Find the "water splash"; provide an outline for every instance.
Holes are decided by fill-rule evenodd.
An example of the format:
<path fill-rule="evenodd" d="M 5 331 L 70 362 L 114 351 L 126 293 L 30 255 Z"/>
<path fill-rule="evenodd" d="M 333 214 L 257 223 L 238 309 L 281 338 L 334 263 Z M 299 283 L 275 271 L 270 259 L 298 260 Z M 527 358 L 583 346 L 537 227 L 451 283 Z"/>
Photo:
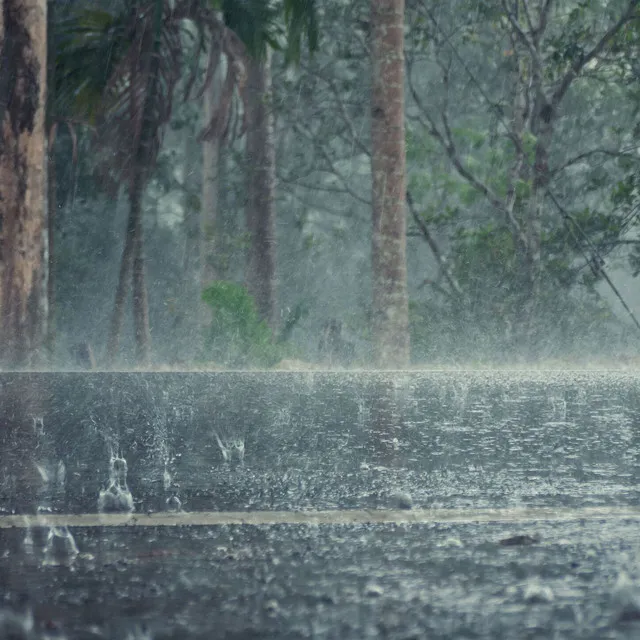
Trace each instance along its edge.
<path fill-rule="evenodd" d="M 24 550 L 27 555 L 34 555 L 34 541 L 32 529 L 29 520 L 26 516 L 24 519 L 25 527 L 25 535 L 23 541 L 23 546 Z"/>
<path fill-rule="evenodd" d="M 33 614 L 30 608 L 20 613 L 8 609 L 0 610 L 0 638 L 11 640 L 26 640 L 34 637 L 34 621 Z"/>
<path fill-rule="evenodd" d="M 221 452 L 224 461 L 229 462 L 233 461 L 242 462 L 244 461 L 245 449 L 245 441 L 244 437 L 240 436 L 231 437 L 223 441 L 220 437 L 217 432 L 213 432 Z"/>
<path fill-rule="evenodd" d="M 173 494 L 166 499 L 166 506 L 168 511 L 177 512 L 182 512 L 182 503 L 176 491 Z"/>
<path fill-rule="evenodd" d="M 71 566 L 79 554 L 79 551 L 74 538 L 67 526 L 50 527 L 44 549 L 43 566 Z"/>
<path fill-rule="evenodd" d="M 128 630 L 125 640 L 153 640 L 153 636 L 151 632 L 144 623 L 141 625 L 137 625 L 132 629 Z"/>
<path fill-rule="evenodd" d="M 112 454 L 110 460 L 109 477 L 109 482 L 106 489 L 100 491 L 98 499 L 98 510 L 100 513 L 121 512 L 131 512 L 134 510 L 133 497 L 127 485 L 127 462 L 123 457 Z"/>

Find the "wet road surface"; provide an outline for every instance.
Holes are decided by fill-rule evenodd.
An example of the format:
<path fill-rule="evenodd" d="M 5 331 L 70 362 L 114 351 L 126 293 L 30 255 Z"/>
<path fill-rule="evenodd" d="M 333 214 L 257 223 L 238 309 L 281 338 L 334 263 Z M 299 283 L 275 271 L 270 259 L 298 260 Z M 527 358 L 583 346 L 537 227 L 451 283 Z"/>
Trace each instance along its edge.
<path fill-rule="evenodd" d="M 139 374 L 105 374 L 1 378 L 0 416 L 19 415 L 35 434 L 27 447 L 17 436 L 5 437 L 0 482 L 0 608 L 18 610 L 27 595 L 39 626 L 55 621 L 70 638 L 125 638 L 137 629 L 140 638 L 640 638 L 640 375 L 604 372 L 461 372 L 389 374 Z M 109 447 L 127 459 L 137 527 L 116 515 L 93 517 L 98 493 L 108 479 Z M 36 526 L 39 517 L 65 517 L 78 549 L 71 559 L 46 555 L 48 528 Z M 166 513 L 170 496 L 178 496 L 184 509 L 197 512 L 190 520 Z M 225 462 L 224 457 L 242 440 L 242 455 Z M 396 511 L 399 493 L 412 509 Z M 15 396 L 30 398 L 15 409 Z M 64 481 L 59 481 L 60 460 L 65 468 Z"/>

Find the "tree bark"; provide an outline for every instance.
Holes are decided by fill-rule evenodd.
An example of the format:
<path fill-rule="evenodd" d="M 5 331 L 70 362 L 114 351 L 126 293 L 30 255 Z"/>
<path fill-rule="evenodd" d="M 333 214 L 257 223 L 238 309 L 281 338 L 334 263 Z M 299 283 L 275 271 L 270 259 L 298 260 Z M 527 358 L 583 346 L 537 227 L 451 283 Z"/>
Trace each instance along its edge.
<path fill-rule="evenodd" d="M 133 229 L 133 313 L 137 364 L 142 365 L 148 364 L 150 355 L 151 341 L 148 300 L 148 294 L 146 284 L 144 258 L 142 201 L 144 185 L 143 179 L 133 180 L 130 191 L 130 207 Z M 139 169 L 134 168 L 134 172 L 138 173 Z"/>
<path fill-rule="evenodd" d="M 4 366 L 15 368 L 31 366 L 38 362 L 46 330 L 46 270 L 43 263 L 47 259 L 45 229 L 46 212 L 45 119 L 47 57 L 46 0 L 3 0 L 0 15 L 0 257 L 1 264 L 0 284 L 0 359 Z"/>
<path fill-rule="evenodd" d="M 55 242 L 55 222 L 57 210 L 57 177 L 54 148 L 52 143 L 48 151 L 48 159 L 47 182 L 48 186 L 47 207 L 47 223 L 46 227 L 48 255 L 47 266 L 47 293 L 48 315 L 47 330 L 45 342 L 47 351 L 51 360 L 54 354 L 56 334 L 55 317 L 55 275 L 54 270 Z"/>
<path fill-rule="evenodd" d="M 375 365 L 384 368 L 401 368 L 408 365 L 410 356 L 406 254 L 404 84 L 404 0 L 371 0 L 373 82 L 372 87 L 372 166 L 373 200 L 372 272 L 373 286 L 372 331 Z"/>
<path fill-rule="evenodd" d="M 275 162 L 274 127 L 272 104 L 270 51 L 266 52 L 264 60 L 250 60 L 247 81 L 247 121 L 246 148 L 248 183 L 247 188 L 246 223 L 249 239 L 249 244 L 246 274 L 247 290 L 255 298 L 260 317 L 275 331 L 277 323 L 276 312 L 276 260 L 275 187 L 276 182 Z"/>
<path fill-rule="evenodd" d="M 106 356 L 106 364 L 108 368 L 113 366 L 118 354 L 123 323 L 126 298 L 129 289 L 134 253 L 134 237 L 136 229 L 136 222 L 134 212 L 130 209 L 125 236 L 125 242 L 120 263 L 119 274 L 110 327 Z"/>
<path fill-rule="evenodd" d="M 220 154 L 220 141 L 217 136 L 211 139 L 205 139 L 202 143 L 202 187 L 200 221 L 200 245 L 199 249 L 200 259 L 200 286 L 202 290 L 217 279 L 215 264 L 216 259 L 219 183 L 218 177 Z M 211 120 L 218 109 L 221 70 L 219 64 L 214 75 L 211 85 L 205 93 L 203 107 L 205 127 Z"/>

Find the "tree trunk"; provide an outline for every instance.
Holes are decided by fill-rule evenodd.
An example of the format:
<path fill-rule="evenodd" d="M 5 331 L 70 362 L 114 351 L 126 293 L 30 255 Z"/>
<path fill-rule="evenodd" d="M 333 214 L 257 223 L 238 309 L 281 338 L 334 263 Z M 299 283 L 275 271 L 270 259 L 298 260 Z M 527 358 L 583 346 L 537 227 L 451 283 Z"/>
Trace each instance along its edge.
<path fill-rule="evenodd" d="M 200 259 L 200 285 L 201 291 L 218 278 L 215 265 L 216 257 L 219 183 L 218 178 L 220 154 L 220 141 L 217 137 L 202 141 L 202 187 L 200 221 L 200 245 L 199 249 Z M 205 93 L 203 109 L 205 127 L 211 121 L 218 108 L 219 98 L 221 69 L 219 64 L 214 75 L 211 86 Z"/>
<path fill-rule="evenodd" d="M 46 258 L 46 239 L 44 231 L 46 215 L 45 123 L 47 30 L 46 25 L 46 0 L 3 0 L 0 18 L 0 254 L 2 272 L 0 278 L 0 359 L 5 367 L 21 367 L 33 365 L 38 361 L 46 330 L 46 273 L 43 262 Z"/>
<path fill-rule="evenodd" d="M 49 147 L 48 152 L 48 161 L 47 180 L 48 186 L 47 209 L 47 246 L 48 250 L 47 273 L 47 295 L 48 313 L 47 332 L 45 340 L 47 351 L 50 359 L 53 359 L 55 347 L 56 330 L 55 321 L 55 276 L 54 271 L 55 239 L 54 235 L 55 231 L 55 218 L 57 211 L 57 176 L 54 149 Z"/>
<path fill-rule="evenodd" d="M 373 200 L 372 273 L 373 285 L 372 330 L 375 364 L 383 368 L 401 368 L 408 365 L 410 356 L 406 256 L 404 86 L 404 0 L 371 0 L 373 82 L 372 87 L 372 168 Z"/>
<path fill-rule="evenodd" d="M 119 349 L 120 340 L 124 318 L 125 303 L 130 281 L 134 254 L 134 239 L 136 228 L 136 223 L 134 211 L 130 209 L 125 236 L 125 242 L 120 263 L 119 275 L 111 321 L 106 356 L 106 364 L 109 369 L 114 365 Z"/>
<path fill-rule="evenodd" d="M 248 290 L 255 299 L 260 316 L 275 331 L 277 322 L 275 298 L 276 294 L 276 280 L 275 169 L 274 125 L 272 107 L 270 52 L 268 50 L 264 60 L 250 60 L 247 81 L 247 121 L 246 148 L 248 181 L 247 188 L 246 220 L 249 242 L 246 281 Z"/>
<path fill-rule="evenodd" d="M 146 285 L 144 260 L 142 200 L 144 183 L 139 179 L 133 182 L 130 191 L 130 208 L 133 227 L 133 309 L 136 355 L 136 362 L 140 365 L 146 365 L 149 361 L 151 341 L 148 302 L 148 294 Z"/>
<path fill-rule="evenodd" d="M 56 333 L 55 318 L 55 275 L 54 270 L 55 248 L 55 240 L 54 236 L 57 208 L 57 176 L 55 158 L 55 134 L 51 135 L 51 120 L 50 113 L 47 109 L 45 121 L 47 139 L 47 193 L 46 222 L 47 254 L 46 271 L 47 327 L 45 339 L 45 346 L 49 361 L 53 362 L 54 357 Z M 51 105 L 51 97 L 55 95 L 56 89 L 55 69 L 56 61 L 55 43 L 50 38 L 47 43 L 47 102 Z M 47 7 L 48 12 L 47 23 L 53 25 L 55 17 L 55 5 L 52 1 Z"/>
<path fill-rule="evenodd" d="M 148 116 L 151 106 L 157 98 L 159 77 L 160 41 L 159 37 L 163 6 L 162 0 L 156 0 L 154 14 L 154 34 L 151 49 L 143 54 L 145 58 L 144 70 L 145 82 L 143 102 L 140 106 L 141 121 L 139 136 L 133 141 L 132 150 L 134 156 L 131 169 L 131 178 L 129 184 L 129 202 L 130 208 L 111 325 L 107 354 L 108 365 L 112 366 L 117 354 L 124 316 L 124 307 L 129 278 L 132 271 L 133 305 L 136 362 L 143 365 L 148 363 L 151 346 L 151 341 L 147 292 L 144 267 L 142 200 L 150 169 L 152 142 L 156 133 Z"/>

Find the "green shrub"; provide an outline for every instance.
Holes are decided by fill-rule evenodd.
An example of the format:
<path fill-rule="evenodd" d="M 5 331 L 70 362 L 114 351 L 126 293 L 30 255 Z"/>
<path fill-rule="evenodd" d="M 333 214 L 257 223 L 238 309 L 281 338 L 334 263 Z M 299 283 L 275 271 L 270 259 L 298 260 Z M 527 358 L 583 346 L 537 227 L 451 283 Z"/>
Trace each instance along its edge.
<path fill-rule="evenodd" d="M 222 364 L 235 367 L 244 366 L 272 366 L 282 358 L 281 350 L 274 342 L 272 333 L 266 322 L 260 319 L 254 299 L 243 286 L 233 282 L 217 281 L 204 290 L 202 296 L 203 301 L 211 307 L 213 316 L 206 341 L 206 347 L 213 360 Z"/>

